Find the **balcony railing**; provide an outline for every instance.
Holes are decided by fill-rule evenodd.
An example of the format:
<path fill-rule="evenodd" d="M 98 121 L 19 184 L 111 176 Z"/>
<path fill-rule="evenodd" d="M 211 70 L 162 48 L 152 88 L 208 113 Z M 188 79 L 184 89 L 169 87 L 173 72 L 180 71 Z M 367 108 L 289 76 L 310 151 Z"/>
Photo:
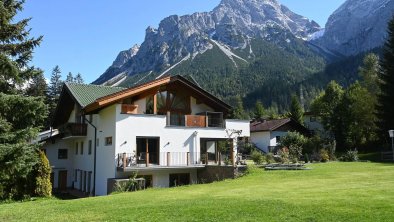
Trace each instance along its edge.
<path fill-rule="evenodd" d="M 142 152 L 138 154 L 132 153 L 119 153 L 116 158 L 116 161 L 118 169 L 135 168 L 160 167 L 188 167 L 208 165 L 224 165 L 230 163 L 232 158 L 230 154 L 226 154 L 218 155 L 213 154 L 213 158 L 209 153 L 191 152 L 171 152 L 149 153 Z M 151 157 L 154 156 L 154 158 Z"/>
<path fill-rule="evenodd" d="M 180 119 L 179 115 L 173 116 L 169 113 L 167 115 L 167 124 L 171 126 L 181 126 L 198 128 L 213 127 L 220 128 L 224 128 L 223 113 L 217 112 L 202 112 L 204 113 L 199 113 L 195 115 L 184 115 L 183 118 L 185 119 Z"/>
<path fill-rule="evenodd" d="M 64 137 L 82 137 L 87 135 L 87 124 L 83 123 L 67 123 L 58 128 L 60 132 L 63 136 Z"/>

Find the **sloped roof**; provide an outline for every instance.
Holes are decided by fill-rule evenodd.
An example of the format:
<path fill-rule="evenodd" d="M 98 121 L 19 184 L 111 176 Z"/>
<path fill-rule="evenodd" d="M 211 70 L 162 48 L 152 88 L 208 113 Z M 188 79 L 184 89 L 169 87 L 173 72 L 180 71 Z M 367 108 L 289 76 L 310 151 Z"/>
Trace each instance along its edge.
<path fill-rule="evenodd" d="M 201 97 L 207 98 L 206 102 L 209 104 L 215 104 L 219 106 L 228 111 L 232 108 L 230 106 L 216 97 L 211 94 L 200 87 L 193 82 L 181 76 L 177 75 L 178 76 L 171 76 L 165 77 L 158 79 L 130 88 L 126 88 L 111 94 L 104 96 L 98 98 L 86 106 L 84 110 L 88 113 L 90 113 L 94 111 L 115 103 L 123 99 L 131 96 L 136 95 L 149 90 L 157 89 L 162 86 L 177 83 L 181 84 L 197 94 Z"/>
<path fill-rule="evenodd" d="M 251 132 L 264 131 L 273 131 L 286 124 L 290 122 L 292 120 L 289 118 L 285 119 L 271 120 L 262 120 L 250 123 L 250 130 Z"/>
<path fill-rule="evenodd" d="M 125 89 L 126 88 L 119 87 L 115 87 L 96 85 L 79 84 L 75 83 L 65 83 L 66 86 L 69 91 L 81 106 L 81 107 L 85 107 L 90 104 L 97 100 L 99 98 L 116 93 Z"/>
<path fill-rule="evenodd" d="M 259 120 L 251 123 L 250 126 L 250 132 L 254 132 L 275 131 L 282 131 L 286 132 L 291 131 L 296 131 L 303 134 L 303 135 L 310 136 L 311 132 L 304 126 L 299 123 L 293 119 L 289 118 L 285 118 L 287 119 L 269 120 Z"/>

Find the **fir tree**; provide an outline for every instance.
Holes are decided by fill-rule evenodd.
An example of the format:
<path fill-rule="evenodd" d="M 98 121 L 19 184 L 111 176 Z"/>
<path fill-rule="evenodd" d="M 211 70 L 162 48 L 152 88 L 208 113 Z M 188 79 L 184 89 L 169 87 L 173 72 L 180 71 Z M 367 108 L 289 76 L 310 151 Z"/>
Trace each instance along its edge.
<path fill-rule="evenodd" d="M 52 71 L 52 72 L 49 85 L 48 88 L 48 104 L 49 108 L 50 118 L 52 118 L 56 108 L 61 92 L 63 83 L 61 79 L 61 71 L 59 67 L 60 66 L 55 66 Z"/>
<path fill-rule="evenodd" d="M 45 79 L 43 75 L 42 70 L 41 73 L 37 75 L 32 78 L 27 89 L 26 90 L 26 94 L 29 96 L 33 96 L 37 97 L 40 96 L 45 97 L 47 92 L 47 87 L 48 87 Z"/>
<path fill-rule="evenodd" d="M 28 178 L 34 170 L 34 166 L 38 161 L 38 157 L 37 153 L 38 145 L 33 145 L 27 142 L 36 137 L 47 115 L 47 110 L 42 97 L 33 97 L 22 94 L 22 87 L 17 87 L 25 84 L 30 80 L 36 78 L 39 82 L 41 71 L 29 66 L 29 61 L 31 61 L 33 49 L 40 44 L 42 37 L 34 38 L 29 37 L 29 33 L 30 29 L 27 29 L 29 19 L 24 19 L 18 22 L 14 23 L 17 12 L 21 10 L 24 1 L 10 0 L 0 0 L 0 199 L 21 198 L 31 194 L 31 189 L 27 188 L 35 185 Z M 40 90 L 32 90 L 31 95 L 41 94 Z"/>
<path fill-rule="evenodd" d="M 238 94 L 235 98 L 236 107 L 232 110 L 232 117 L 236 119 L 247 119 L 249 118 L 244 109 L 242 100 L 240 96 Z"/>
<path fill-rule="evenodd" d="M 388 130 L 394 129 L 394 16 L 388 26 L 388 37 L 384 47 L 383 57 L 381 63 L 381 70 L 379 76 L 381 82 L 379 83 L 380 93 L 378 96 L 377 113 L 377 124 L 379 128 L 379 135 L 381 136 L 381 140 L 384 141 L 388 139 Z"/>
<path fill-rule="evenodd" d="M 289 117 L 293 119 L 299 123 L 303 125 L 303 115 L 304 113 L 300 103 L 298 99 L 294 94 L 291 99 L 291 101 Z"/>
<path fill-rule="evenodd" d="M 84 83 L 84 81 L 80 73 L 79 73 L 75 76 L 74 81 L 75 83 L 82 84 Z"/>
<path fill-rule="evenodd" d="M 28 64 L 32 58 L 33 49 L 40 44 L 42 37 L 34 38 L 29 38 L 29 29 L 27 29 L 28 23 L 30 19 L 23 19 L 19 22 L 13 23 L 14 17 L 22 8 L 23 1 L 7 0 L 8 1 L 2 0 L 0 2 L 0 78 L 0 92 L 8 93 L 15 92 L 17 88 L 16 86 L 23 84 L 31 78 L 38 74 L 36 69 L 33 67 L 29 67 Z"/>
<path fill-rule="evenodd" d="M 259 100 L 258 100 L 255 105 L 254 112 L 254 117 L 255 119 L 259 119 L 264 118 L 265 114 L 266 116 L 266 111 L 261 101 Z"/>
<path fill-rule="evenodd" d="M 379 93 L 378 76 L 378 75 L 380 68 L 379 62 L 379 58 L 376 54 L 370 53 L 365 56 L 363 60 L 363 66 L 359 68 L 359 74 L 362 78 L 361 85 L 366 88 L 369 92 L 375 96 Z"/>
<path fill-rule="evenodd" d="M 65 82 L 68 83 L 73 83 L 74 82 L 74 78 L 71 72 L 69 72 L 66 77 L 66 78 Z"/>

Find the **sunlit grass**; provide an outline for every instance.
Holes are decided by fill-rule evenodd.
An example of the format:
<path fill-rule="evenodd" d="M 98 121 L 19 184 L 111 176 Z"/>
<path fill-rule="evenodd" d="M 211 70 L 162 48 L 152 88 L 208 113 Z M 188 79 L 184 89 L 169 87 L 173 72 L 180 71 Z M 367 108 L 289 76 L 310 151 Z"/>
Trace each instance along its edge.
<path fill-rule="evenodd" d="M 228 180 L 211 184 L 196 185 L 166 189 L 153 189 L 132 193 L 125 193 L 102 197 L 73 200 L 59 200 L 53 199 L 19 203 L 4 204 L 0 205 L 0 221 L 394 221 L 394 164 L 366 163 L 326 163 L 307 166 L 313 170 L 305 171 L 265 171 L 261 169 L 251 167 L 249 175 L 235 180 Z"/>

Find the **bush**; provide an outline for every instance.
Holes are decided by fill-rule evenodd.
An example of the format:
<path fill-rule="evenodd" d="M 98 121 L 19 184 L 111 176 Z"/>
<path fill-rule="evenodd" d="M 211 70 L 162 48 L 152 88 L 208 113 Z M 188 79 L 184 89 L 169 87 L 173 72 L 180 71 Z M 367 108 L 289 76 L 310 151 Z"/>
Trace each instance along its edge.
<path fill-rule="evenodd" d="M 273 153 L 270 153 L 266 154 L 265 158 L 267 163 L 269 164 L 274 163 L 276 162 L 274 158 L 274 157 Z"/>
<path fill-rule="evenodd" d="M 320 157 L 321 162 L 328 162 L 330 159 L 329 153 L 326 149 L 322 149 L 319 151 Z"/>
<path fill-rule="evenodd" d="M 279 162 L 284 163 L 288 163 L 289 161 L 289 149 L 285 148 L 283 148 L 279 150 L 278 153 L 278 154 L 280 158 L 278 161 Z"/>
<path fill-rule="evenodd" d="M 288 157 L 296 162 L 299 160 L 302 155 L 303 146 L 307 143 L 307 138 L 305 137 L 301 134 L 297 132 L 289 132 L 288 134 L 281 138 L 280 145 L 282 147 L 287 147 L 289 156 Z"/>
<path fill-rule="evenodd" d="M 346 162 L 354 162 L 359 160 L 358 153 L 358 151 L 357 150 L 351 151 L 353 150 L 348 150 L 345 154 L 340 157 L 340 160 Z"/>
<path fill-rule="evenodd" d="M 136 180 L 137 174 L 138 173 L 134 172 L 132 174 L 127 181 L 122 183 L 123 182 L 116 182 L 115 186 L 114 188 L 115 192 L 125 192 L 136 191 L 138 188 L 137 184 L 138 185 Z"/>
<path fill-rule="evenodd" d="M 52 185 L 50 180 L 51 168 L 48 160 L 45 154 L 41 151 L 39 151 L 39 161 L 35 167 L 36 175 L 35 189 L 34 191 L 35 195 L 42 197 L 50 197 L 51 195 L 52 189 Z"/>
<path fill-rule="evenodd" d="M 253 160 L 256 165 L 258 165 L 262 164 L 263 160 L 264 162 L 264 157 L 260 151 L 259 151 L 256 150 L 252 151 L 251 155 L 251 159 Z"/>

